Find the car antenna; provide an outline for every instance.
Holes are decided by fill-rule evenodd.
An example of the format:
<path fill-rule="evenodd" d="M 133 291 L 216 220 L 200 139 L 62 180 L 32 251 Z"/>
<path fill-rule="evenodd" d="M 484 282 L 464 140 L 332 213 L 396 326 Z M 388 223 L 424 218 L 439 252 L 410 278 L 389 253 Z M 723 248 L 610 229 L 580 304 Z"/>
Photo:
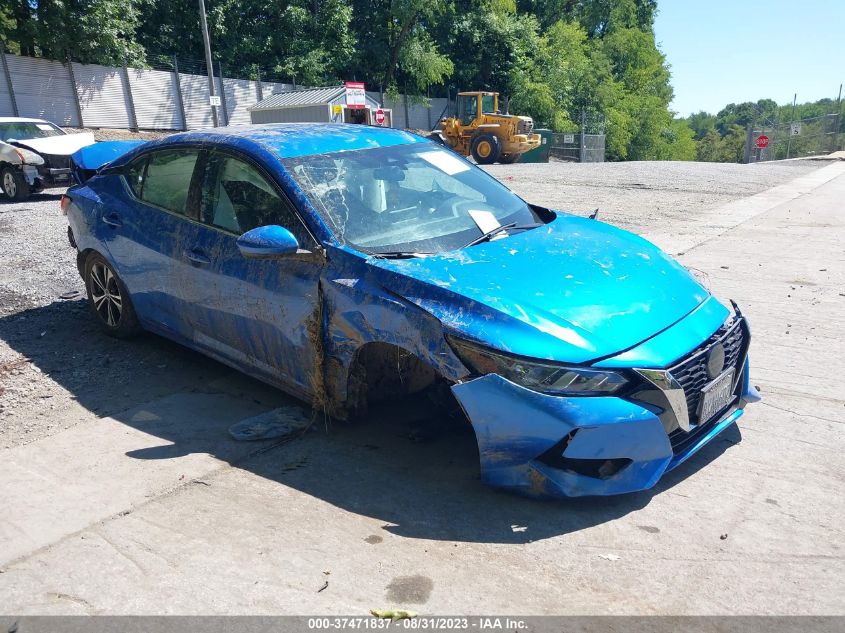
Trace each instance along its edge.
<path fill-rule="evenodd" d="M 599 208 L 596 208 L 593 213 L 589 215 L 589 218 L 595 220 L 597 219 L 599 212 Z"/>

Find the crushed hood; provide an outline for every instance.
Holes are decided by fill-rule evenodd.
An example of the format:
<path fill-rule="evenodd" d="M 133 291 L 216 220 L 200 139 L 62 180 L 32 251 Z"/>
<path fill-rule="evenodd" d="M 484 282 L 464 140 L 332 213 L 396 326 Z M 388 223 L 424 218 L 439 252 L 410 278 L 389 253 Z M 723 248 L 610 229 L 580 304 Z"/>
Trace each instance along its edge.
<path fill-rule="evenodd" d="M 90 145 L 85 146 L 73 153 L 73 158 L 74 162 L 80 169 L 87 170 L 96 170 L 118 158 L 146 142 L 141 140 L 117 140 L 115 141 L 103 141 Z"/>
<path fill-rule="evenodd" d="M 683 267 L 651 243 L 625 231 L 594 220 L 561 214 L 549 225 L 439 256 L 402 260 L 370 259 L 370 263 L 388 275 L 384 286 L 432 313 L 452 332 L 514 354 L 580 364 L 619 353 L 649 338 L 676 323 L 710 296 Z"/>
<path fill-rule="evenodd" d="M 16 139 L 15 144 L 28 148 L 41 154 L 69 156 L 81 148 L 95 143 L 95 139 L 93 133 L 79 133 L 72 134 L 32 139 Z"/>

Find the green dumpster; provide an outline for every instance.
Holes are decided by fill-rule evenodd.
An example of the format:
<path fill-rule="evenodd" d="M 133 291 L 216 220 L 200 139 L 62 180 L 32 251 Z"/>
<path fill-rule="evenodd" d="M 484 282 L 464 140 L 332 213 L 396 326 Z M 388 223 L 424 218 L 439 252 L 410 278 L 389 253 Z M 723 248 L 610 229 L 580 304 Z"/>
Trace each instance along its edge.
<path fill-rule="evenodd" d="M 518 162 L 523 163 L 545 163 L 549 162 L 550 150 L 551 150 L 553 131 L 548 129 L 535 129 L 534 132 L 540 134 L 541 138 L 541 142 L 540 146 L 528 152 L 524 153 Z"/>

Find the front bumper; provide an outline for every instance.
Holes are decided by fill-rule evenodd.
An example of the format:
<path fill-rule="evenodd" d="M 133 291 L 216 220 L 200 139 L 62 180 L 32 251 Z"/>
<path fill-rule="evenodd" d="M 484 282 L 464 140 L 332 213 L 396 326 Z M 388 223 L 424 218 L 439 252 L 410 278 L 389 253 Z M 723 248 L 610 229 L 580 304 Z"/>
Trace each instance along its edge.
<path fill-rule="evenodd" d="M 38 177 L 41 181 L 43 187 L 51 187 L 70 186 L 72 183 L 72 170 L 68 167 L 49 167 L 45 165 L 38 167 Z"/>
<path fill-rule="evenodd" d="M 663 474 L 686 461 L 742 415 L 744 404 L 759 398 L 748 383 L 746 362 L 742 397 L 726 411 L 700 428 L 691 442 L 684 443 L 681 451 L 675 451 L 658 413 L 651 408 L 617 397 L 558 397 L 532 391 L 492 374 L 453 386 L 452 390 L 475 429 L 479 450 L 482 481 L 488 485 L 510 489 L 530 496 L 555 497 L 603 496 L 647 490 L 655 485 Z"/>

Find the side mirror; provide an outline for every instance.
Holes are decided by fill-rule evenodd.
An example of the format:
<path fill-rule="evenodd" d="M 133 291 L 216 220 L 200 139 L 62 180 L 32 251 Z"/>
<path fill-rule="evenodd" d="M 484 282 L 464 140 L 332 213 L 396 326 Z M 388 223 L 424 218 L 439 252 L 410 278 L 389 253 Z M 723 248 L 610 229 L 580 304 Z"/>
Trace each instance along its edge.
<path fill-rule="evenodd" d="M 263 259 L 287 256 L 298 252 L 299 246 L 297 239 L 288 229 L 275 225 L 269 225 L 255 228 L 241 235 L 237 241 L 237 246 L 244 257 L 254 259 Z"/>

